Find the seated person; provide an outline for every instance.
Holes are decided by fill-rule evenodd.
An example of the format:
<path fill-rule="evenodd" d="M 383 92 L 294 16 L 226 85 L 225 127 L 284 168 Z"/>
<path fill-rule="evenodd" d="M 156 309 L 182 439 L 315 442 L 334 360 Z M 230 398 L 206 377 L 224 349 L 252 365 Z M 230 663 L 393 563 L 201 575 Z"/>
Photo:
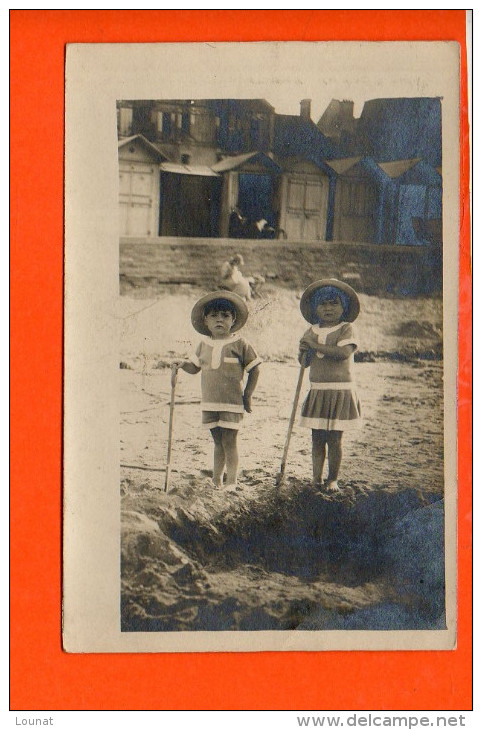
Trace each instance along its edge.
<path fill-rule="evenodd" d="M 228 236 L 231 238 L 244 238 L 248 221 L 243 215 L 239 207 L 235 206 L 232 211 L 230 215 L 229 222 L 229 227 Z"/>
<path fill-rule="evenodd" d="M 269 225 L 267 219 L 261 216 L 255 221 L 249 222 L 246 227 L 246 238 L 262 239 L 263 238 L 274 238 L 275 233 L 275 229 Z"/>
<path fill-rule="evenodd" d="M 225 262 L 221 267 L 221 281 L 220 286 L 239 295 L 246 300 L 250 300 L 252 296 L 251 285 L 252 279 L 245 277 L 242 273 L 239 267 L 245 264 L 243 258 L 238 252 L 232 258 Z"/>

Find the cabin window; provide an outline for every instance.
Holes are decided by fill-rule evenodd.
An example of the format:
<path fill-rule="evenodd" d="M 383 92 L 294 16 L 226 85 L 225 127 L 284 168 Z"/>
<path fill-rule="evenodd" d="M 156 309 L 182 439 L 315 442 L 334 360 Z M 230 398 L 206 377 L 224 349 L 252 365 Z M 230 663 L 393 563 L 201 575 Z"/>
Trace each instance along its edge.
<path fill-rule="evenodd" d="M 215 142 L 215 137 L 216 137 L 214 117 L 210 114 L 203 110 L 191 115 L 191 126 L 189 132 L 192 137 L 196 140 L 207 144 L 211 144 Z"/>
<path fill-rule="evenodd" d="M 169 136 L 171 132 L 171 123 L 172 121 L 171 114 L 167 112 L 163 112 L 162 115 L 162 130 L 164 135 Z"/>
<path fill-rule="evenodd" d="M 118 120 L 117 118 L 118 126 L 118 131 L 120 136 L 129 136 L 132 132 L 132 122 L 133 112 L 132 108 L 124 107 L 118 108 Z"/>
<path fill-rule="evenodd" d="M 188 133 L 189 133 L 190 129 L 190 118 L 192 116 L 188 113 L 183 113 L 181 116 L 181 128 L 183 132 Z"/>

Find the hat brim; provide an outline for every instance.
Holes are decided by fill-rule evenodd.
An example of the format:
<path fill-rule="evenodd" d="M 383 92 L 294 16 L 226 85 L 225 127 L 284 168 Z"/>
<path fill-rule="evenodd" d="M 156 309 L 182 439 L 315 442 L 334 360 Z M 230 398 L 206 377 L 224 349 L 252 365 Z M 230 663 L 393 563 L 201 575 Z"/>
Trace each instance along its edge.
<path fill-rule="evenodd" d="M 358 317 L 360 310 L 360 305 L 358 296 L 352 287 L 345 283 L 336 279 L 321 279 L 310 284 L 302 295 L 300 302 L 300 309 L 303 316 L 310 324 L 315 324 L 316 320 L 312 311 L 311 300 L 314 293 L 324 287 L 330 286 L 338 288 L 348 296 L 350 302 L 348 311 L 345 316 L 346 321 L 352 322 Z"/>
<path fill-rule="evenodd" d="M 207 294 L 197 301 L 192 310 L 191 315 L 192 324 L 195 330 L 201 334 L 209 336 L 211 334 L 205 324 L 204 317 L 205 307 L 211 302 L 218 299 L 223 299 L 232 303 L 236 311 L 236 319 L 230 332 L 234 332 L 242 328 L 248 319 L 248 309 L 243 299 L 236 294 L 227 290 L 220 290 Z"/>

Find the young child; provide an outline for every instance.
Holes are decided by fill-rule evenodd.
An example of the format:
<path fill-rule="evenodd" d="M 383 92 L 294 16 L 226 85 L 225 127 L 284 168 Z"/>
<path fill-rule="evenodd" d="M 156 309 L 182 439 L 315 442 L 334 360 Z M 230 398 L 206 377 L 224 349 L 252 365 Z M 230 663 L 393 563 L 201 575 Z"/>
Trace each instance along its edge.
<path fill-rule="evenodd" d="M 237 333 L 247 321 L 248 311 L 246 304 L 238 295 L 227 291 L 218 291 L 204 296 L 194 305 L 191 316 L 193 326 L 203 337 L 191 359 L 177 362 L 179 366 L 191 375 L 201 371 L 202 407 L 202 425 L 210 429 L 214 444 L 213 486 L 220 488 L 223 483 L 223 474 L 226 469 L 226 490 L 236 490 L 238 463 L 237 437 L 244 411 L 252 413 L 251 398 L 258 380 L 260 359 L 251 345 Z M 243 392 L 242 385 L 245 372 L 247 379 Z"/>
<path fill-rule="evenodd" d="M 300 306 L 304 318 L 312 325 L 300 339 L 299 358 L 300 364 L 305 367 L 310 366 L 310 390 L 301 410 L 301 425 L 312 429 L 313 486 L 321 490 L 326 450 L 328 450 L 328 477 L 324 484 L 327 491 L 338 491 L 338 476 L 342 458 L 342 432 L 360 425 L 361 411 L 360 404 L 353 382 L 351 368 L 354 352 L 357 348 L 357 340 L 351 324 L 359 314 L 359 300 L 354 290 L 348 285 L 335 279 L 322 279 L 311 284 L 302 295 Z"/>
<path fill-rule="evenodd" d="M 243 299 L 249 301 L 252 297 L 251 285 L 253 281 L 252 277 L 245 277 L 239 267 L 244 265 L 242 254 L 236 253 L 232 258 L 224 262 L 221 268 L 221 276 L 222 280 L 219 286 L 239 295 Z"/>

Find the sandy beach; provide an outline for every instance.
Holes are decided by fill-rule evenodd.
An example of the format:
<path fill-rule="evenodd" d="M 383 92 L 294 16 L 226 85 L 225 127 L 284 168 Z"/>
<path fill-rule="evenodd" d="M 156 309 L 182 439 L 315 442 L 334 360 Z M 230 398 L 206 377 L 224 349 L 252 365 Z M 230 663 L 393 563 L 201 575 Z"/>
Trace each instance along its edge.
<path fill-rule="evenodd" d="M 442 306 L 439 298 L 385 298 L 361 294 L 362 312 L 356 324 L 360 343 L 355 364 L 355 378 L 363 406 L 363 428 L 345 435 L 339 495 L 318 495 L 311 488 L 311 433 L 294 423 L 284 486 L 276 484 L 299 370 L 295 357 L 299 338 L 307 327 L 299 312 L 299 293 L 271 286 L 250 303 L 250 319 L 243 332 L 264 360 L 251 414 L 245 414 L 239 442 L 241 472 L 236 493 L 213 490 L 209 483 L 213 445 L 209 432 L 200 427 L 200 378 L 180 372 L 176 386 L 170 486 L 166 494 L 164 487 L 170 396 L 170 361 L 191 351 L 198 338 L 190 323 L 190 309 L 203 290 L 192 287 L 167 287 L 151 299 L 146 291 L 118 300 L 123 326 L 119 375 L 121 440 L 120 449 L 122 508 L 122 630 L 129 631 L 302 629 L 395 629 L 444 628 L 443 477 Z M 301 398 L 309 388 L 306 372 Z"/>

